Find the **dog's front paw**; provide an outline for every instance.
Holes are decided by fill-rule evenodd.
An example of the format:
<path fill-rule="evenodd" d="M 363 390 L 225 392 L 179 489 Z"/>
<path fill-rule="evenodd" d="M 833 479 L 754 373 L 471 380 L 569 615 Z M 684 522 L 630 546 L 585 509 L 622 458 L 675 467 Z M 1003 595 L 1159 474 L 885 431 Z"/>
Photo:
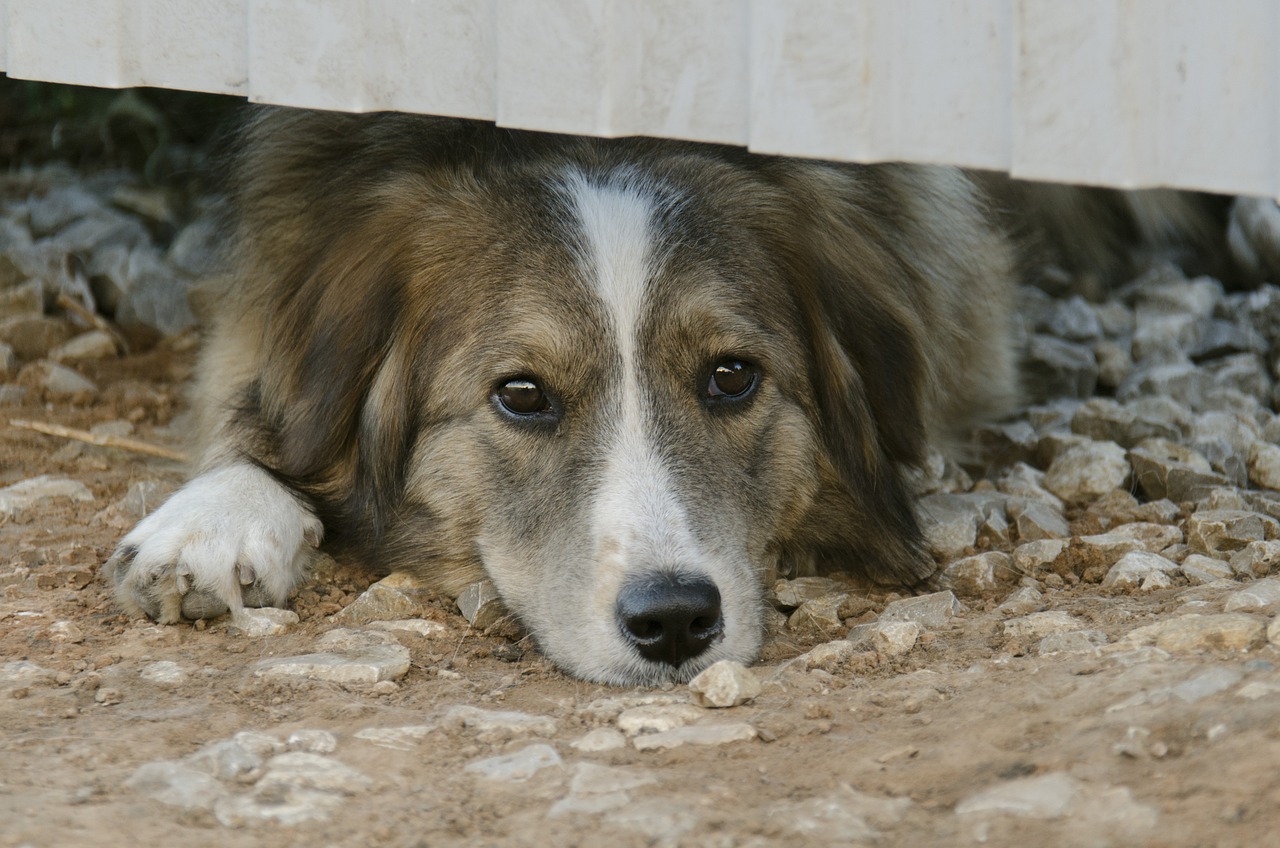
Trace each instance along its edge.
<path fill-rule="evenodd" d="M 156 511 L 142 520 L 121 542 L 104 567 L 114 585 L 117 599 L 129 614 L 143 614 L 162 623 L 211 617 L 246 606 L 282 606 L 292 588 L 303 578 L 324 532 L 321 523 L 302 503 L 257 466 L 239 463 L 204 473 L 183 486 Z"/>

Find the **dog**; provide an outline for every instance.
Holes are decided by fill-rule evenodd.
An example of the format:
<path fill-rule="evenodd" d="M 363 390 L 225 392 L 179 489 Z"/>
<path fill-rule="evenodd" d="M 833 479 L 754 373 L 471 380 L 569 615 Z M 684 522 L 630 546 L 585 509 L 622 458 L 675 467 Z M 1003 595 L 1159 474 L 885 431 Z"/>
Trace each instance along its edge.
<path fill-rule="evenodd" d="M 869 166 L 757 156 L 735 148 L 649 139 L 598 140 L 499 129 L 488 123 L 395 114 L 357 116 L 265 108 L 248 122 L 229 191 L 236 211 L 227 284 L 200 363 L 196 389 L 203 449 L 193 478 L 124 538 L 106 566 L 124 609 L 163 622 L 206 617 L 249 605 L 284 605 L 321 544 L 383 572 L 408 571 L 448 594 L 487 577 L 545 655 L 574 677 L 623 686 L 686 681 L 718 659 L 750 662 L 762 647 L 766 588 L 776 576 L 842 571 L 874 583 L 918 587 L 935 571 L 914 518 L 909 474 L 933 445 L 958 445 L 972 426 L 1015 409 L 1019 389 L 1010 311 L 1020 267 L 1019 247 L 999 204 L 1027 206 L 1013 183 L 944 167 L 897 164 Z M 1082 204 L 1056 197 L 1040 206 L 1049 243 L 1061 209 Z M 1114 274 L 1112 257 L 1086 260 Z"/>

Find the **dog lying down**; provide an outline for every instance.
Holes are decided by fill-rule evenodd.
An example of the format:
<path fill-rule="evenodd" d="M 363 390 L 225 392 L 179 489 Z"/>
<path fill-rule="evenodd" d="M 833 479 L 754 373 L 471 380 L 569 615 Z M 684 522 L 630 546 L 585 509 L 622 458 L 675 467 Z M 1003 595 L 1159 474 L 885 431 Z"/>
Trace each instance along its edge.
<path fill-rule="evenodd" d="M 717 659 L 753 660 L 762 644 L 765 587 L 777 576 L 842 570 L 876 583 L 918 586 L 934 572 L 914 518 L 907 472 L 933 444 L 955 444 L 978 421 L 1007 414 L 1017 403 L 1016 361 L 1009 326 L 1019 244 L 994 208 L 1008 207 L 1044 252 L 1103 276 L 1116 272 L 1126 248 L 1114 235 L 1225 244 L 1225 213 L 1207 199 L 1167 192 L 1136 202 L 1114 193 L 1032 188 L 945 168 L 899 165 L 861 166 L 770 158 L 710 145 L 633 139 L 605 141 L 500 130 L 482 123 L 388 114 L 369 117 L 263 109 L 247 125 L 231 191 L 237 214 L 223 309 L 210 331 L 196 386 L 204 428 L 201 458 L 193 479 L 127 535 L 107 565 L 122 606 L 162 622 L 210 616 L 246 605 L 284 605 L 321 543 L 382 571 L 407 570 L 449 594 L 487 576 L 547 656 L 571 675 L 617 685 L 685 681 Z"/>

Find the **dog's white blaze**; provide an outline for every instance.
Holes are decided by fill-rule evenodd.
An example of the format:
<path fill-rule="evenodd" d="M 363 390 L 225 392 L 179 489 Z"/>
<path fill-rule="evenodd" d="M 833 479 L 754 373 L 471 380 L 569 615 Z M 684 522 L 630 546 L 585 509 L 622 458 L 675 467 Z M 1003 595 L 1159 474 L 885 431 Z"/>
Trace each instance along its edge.
<path fill-rule="evenodd" d="M 637 335 L 644 315 L 650 280 L 662 269 L 663 257 L 655 237 L 654 218 L 660 200 L 651 186 L 627 174 L 603 184 L 591 182 L 579 172 L 570 172 L 565 183 L 580 228 L 579 261 L 610 316 L 621 362 L 619 409 L 614 425 L 614 438 L 607 448 L 608 458 L 593 510 L 593 534 L 598 550 L 607 552 L 599 563 L 601 600 L 611 606 L 620 579 L 632 568 L 695 564 L 699 558 L 683 507 L 676 496 L 669 473 L 652 441 L 640 379 Z"/>

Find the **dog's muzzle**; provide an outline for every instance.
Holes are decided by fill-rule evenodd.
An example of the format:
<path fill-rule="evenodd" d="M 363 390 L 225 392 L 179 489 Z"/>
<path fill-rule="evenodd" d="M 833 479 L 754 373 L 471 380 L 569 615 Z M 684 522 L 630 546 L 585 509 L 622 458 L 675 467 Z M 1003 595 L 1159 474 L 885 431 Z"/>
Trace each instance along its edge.
<path fill-rule="evenodd" d="M 670 572 L 660 572 L 627 582 L 618 593 L 615 612 L 622 634 L 645 659 L 677 667 L 701 654 L 723 637 L 724 629 L 720 593 L 714 583 L 704 577 Z"/>

